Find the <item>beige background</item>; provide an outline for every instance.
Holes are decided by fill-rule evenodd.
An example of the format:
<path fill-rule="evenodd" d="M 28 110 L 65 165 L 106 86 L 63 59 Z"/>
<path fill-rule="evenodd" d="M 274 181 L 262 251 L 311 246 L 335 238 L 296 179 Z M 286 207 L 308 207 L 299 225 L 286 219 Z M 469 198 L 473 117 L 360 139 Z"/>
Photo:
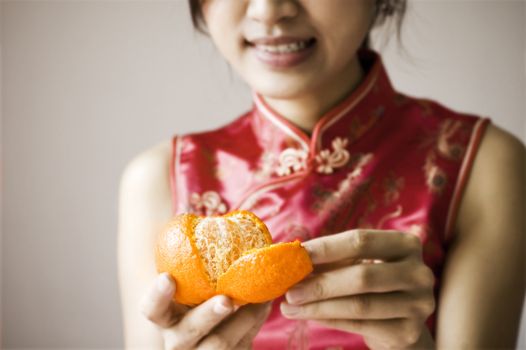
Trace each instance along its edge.
<path fill-rule="evenodd" d="M 227 122 L 250 106 L 249 92 L 215 53 L 209 42 L 192 31 L 185 1 L 1 1 L 2 157 L 3 220 L 2 225 L 2 343 L 5 348 L 118 348 L 122 347 L 120 311 L 116 275 L 116 201 L 119 176 L 125 164 L 134 154 L 174 134 L 215 127 Z M 455 109 L 490 116 L 495 123 L 526 140 L 525 2 L 496 0 L 492 1 L 413 1 L 408 15 L 404 37 L 405 55 L 392 46 L 386 47 L 385 60 L 395 86 L 406 93 L 433 98 Z"/>

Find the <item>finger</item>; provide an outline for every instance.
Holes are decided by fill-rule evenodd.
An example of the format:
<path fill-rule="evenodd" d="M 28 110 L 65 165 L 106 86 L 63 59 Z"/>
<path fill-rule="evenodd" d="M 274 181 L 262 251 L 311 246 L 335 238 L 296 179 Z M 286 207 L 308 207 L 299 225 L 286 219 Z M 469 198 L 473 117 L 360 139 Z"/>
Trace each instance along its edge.
<path fill-rule="evenodd" d="M 369 338 L 374 339 L 377 343 L 381 343 L 390 348 L 402 348 L 416 343 L 420 337 L 424 328 L 423 324 L 420 320 L 404 319 L 390 319 L 388 320 L 313 320 L 314 322 L 327 327 L 337 329 L 362 335 L 365 339 Z"/>
<path fill-rule="evenodd" d="M 427 293 L 416 294 L 403 292 L 395 292 L 391 293 L 375 293 L 365 294 L 316 302 L 302 305 L 292 305 L 285 302 L 280 305 L 282 314 L 287 318 L 296 319 L 354 319 L 365 320 L 370 319 L 375 320 L 399 318 L 415 318 L 424 319 L 433 312 L 435 305 L 433 297 Z"/>
<path fill-rule="evenodd" d="M 232 302 L 228 297 L 221 295 L 217 295 L 189 311 L 172 327 L 163 331 L 165 342 L 165 347 L 171 349 L 185 349 L 192 348 L 207 334 L 226 318 L 234 309 Z"/>
<path fill-rule="evenodd" d="M 357 229 L 318 238 L 302 243 L 309 253 L 313 264 L 324 264 L 346 259 L 378 259 L 390 261 L 402 259 L 411 255 L 421 255 L 421 244 L 419 238 L 415 235 L 398 231 L 388 230 L 372 230 Z"/>
<path fill-rule="evenodd" d="M 289 290 L 286 294 L 287 303 L 300 304 L 344 296 L 368 293 L 381 293 L 397 291 L 409 291 L 431 289 L 434 283 L 434 276 L 431 270 L 423 264 L 413 260 L 406 260 L 399 262 L 372 264 L 358 264 L 311 276 Z"/>
<path fill-rule="evenodd" d="M 209 335 L 202 340 L 197 347 L 198 350 L 217 350 L 230 349 L 235 345 L 258 323 L 265 319 L 268 312 L 268 304 L 252 304 L 239 309 L 234 316 L 221 325 Z"/>
<path fill-rule="evenodd" d="M 238 349 L 251 349 L 253 341 L 257 334 L 258 333 L 268 317 L 272 309 L 272 305 L 268 305 L 270 306 L 267 308 L 265 313 L 240 341 L 239 342 L 236 346 L 235 348 Z"/>
<path fill-rule="evenodd" d="M 364 260 L 362 259 L 346 259 L 342 260 L 329 263 L 314 265 L 313 268 L 313 274 L 316 274 L 334 270 L 344 267 L 350 266 L 352 265 L 356 265 L 364 262 Z"/>
<path fill-rule="evenodd" d="M 175 292 L 176 287 L 175 283 L 168 273 L 162 273 L 156 277 L 155 281 L 150 288 L 141 301 L 140 308 L 144 316 L 157 325 L 161 327 L 171 327 L 177 320 L 179 315 L 186 311 L 188 308 L 182 305 L 175 304 L 172 299 Z"/>

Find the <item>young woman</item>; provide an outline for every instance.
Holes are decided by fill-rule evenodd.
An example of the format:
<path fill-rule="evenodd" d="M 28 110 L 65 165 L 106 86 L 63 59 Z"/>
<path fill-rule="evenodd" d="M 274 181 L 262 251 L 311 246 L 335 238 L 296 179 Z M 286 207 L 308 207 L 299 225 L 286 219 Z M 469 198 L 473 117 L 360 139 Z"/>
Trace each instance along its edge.
<path fill-rule="evenodd" d="M 455 112 L 435 102 L 406 96 L 393 89 L 379 54 L 367 48 L 368 31 L 386 17 L 403 13 L 404 0 L 190 0 L 194 22 L 203 24 L 220 52 L 254 91 L 254 108 L 219 130 L 178 136 L 137 156 L 125 170 L 121 183 L 119 246 L 119 265 L 126 343 L 129 348 L 204 349 L 283 349 L 287 348 L 332 349 L 436 348 L 447 349 L 512 348 L 516 340 L 524 289 L 525 148 L 522 143 L 486 118 Z M 190 211 L 208 216 L 241 208 L 251 210 L 265 221 L 277 242 L 302 238 L 315 266 L 315 272 L 272 303 L 235 308 L 226 296 L 217 296 L 190 310 L 171 301 L 177 284 L 166 275 L 156 275 L 153 252 L 156 235 L 173 214 Z"/>

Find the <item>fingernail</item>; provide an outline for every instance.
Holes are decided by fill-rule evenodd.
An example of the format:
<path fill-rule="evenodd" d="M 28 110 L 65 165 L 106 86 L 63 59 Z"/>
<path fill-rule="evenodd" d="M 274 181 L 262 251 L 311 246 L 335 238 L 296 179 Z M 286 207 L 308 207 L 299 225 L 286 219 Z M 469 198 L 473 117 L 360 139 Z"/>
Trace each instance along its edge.
<path fill-rule="evenodd" d="M 157 282 L 157 287 L 160 292 L 165 295 L 169 295 L 169 294 L 173 293 L 173 286 L 169 276 L 165 272 L 158 277 Z"/>
<path fill-rule="evenodd" d="M 305 298 L 305 293 L 303 289 L 299 287 L 294 287 L 293 289 L 289 290 L 286 294 L 286 299 L 288 303 L 295 304 L 301 303 Z"/>
<path fill-rule="evenodd" d="M 294 316 L 298 314 L 299 314 L 300 310 L 300 308 L 301 307 L 292 305 L 285 303 L 281 303 L 280 306 L 281 312 L 286 316 Z"/>
<path fill-rule="evenodd" d="M 232 307 L 231 303 L 227 300 L 224 299 L 222 300 L 217 301 L 213 308 L 214 312 L 219 315 L 225 315 L 231 312 L 232 311 Z"/>

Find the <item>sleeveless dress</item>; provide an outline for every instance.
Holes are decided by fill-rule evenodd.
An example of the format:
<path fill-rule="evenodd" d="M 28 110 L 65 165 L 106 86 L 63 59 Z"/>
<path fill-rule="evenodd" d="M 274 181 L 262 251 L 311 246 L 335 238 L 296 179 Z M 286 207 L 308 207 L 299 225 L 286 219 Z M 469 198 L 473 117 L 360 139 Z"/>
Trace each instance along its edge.
<path fill-rule="evenodd" d="M 416 235 L 422 240 L 424 261 L 433 271 L 436 279 L 435 294 L 438 298 L 441 276 L 448 245 L 454 234 L 453 229 L 462 195 L 481 139 L 490 119 L 453 111 L 433 101 L 407 96 L 394 90 L 379 54 L 371 50 L 359 51 L 360 61 L 365 71 L 365 77 L 358 87 L 317 122 L 310 137 L 270 108 L 258 93 L 253 93 L 253 108 L 225 126 L 211 131 L 174 136 L 171 173 L 174 213 L 191 212 L 203 215 L 214 215 L 237 209 L 251 210 L 266 223 L 275 241 L 307 240 L 356 228 L 390 229 Z M 253 342 L 254 349 L 368 349 L 361 336 L 319 326 L 309 321 L 295 321 L 284 318 L 278 309 L 283 297 L 275 301 L 270 316 Z M 435 313 L 426 322 L 433 335 L 435 328 Z"/>

